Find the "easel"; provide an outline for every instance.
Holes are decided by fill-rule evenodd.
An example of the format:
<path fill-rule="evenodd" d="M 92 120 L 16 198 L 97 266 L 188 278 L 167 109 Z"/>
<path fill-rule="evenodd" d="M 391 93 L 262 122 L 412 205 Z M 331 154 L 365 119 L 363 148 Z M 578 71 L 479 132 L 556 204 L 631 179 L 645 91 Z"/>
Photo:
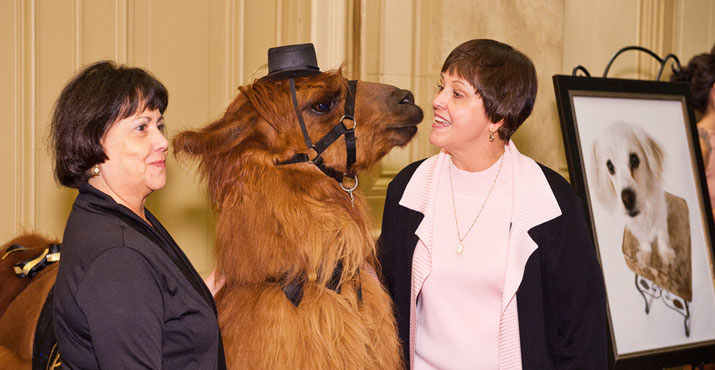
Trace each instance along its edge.
<path fill-rule="evenodd" d="M 654 300 L 661 299 L 669 309 L 676 311 L 683 316 L 683 323 L 686 337 L 690 337 L 690 317 L 689 302 L 676 294 L 660 286 L 637 272 L 635 272 L 635 279 L 634 281 L 636 289 L 644 299 L 645 307 L 645 313 L 649 314 Z M 659 81 L 668 62 L 672 60 L 672 64 L 671 68 L 674 73 L 679 72 L 682 68 L 679 60 L 677 56 L 671 53 L 662 58 L 652 51 L 646 48 L 639 46 L 628 46 L 620 49 L 611 57 L 604 70 L 602 78 L 607 78 L 610 69 L 616 58 L 625 52 L 633 50 L 646 53 L 655 59 L 659 64 L 659 68 L 656 76 L 655 81 Z M 578 65 L 572 69 L 572 76 L 579 76 L 579 72 L 587 77 L 592 77 L 588 70 L 582 65 Z M 691 363 L 692 369 L 704 370 L 705 367 L 709 362 L 702 361 L 697 363 Z"/>

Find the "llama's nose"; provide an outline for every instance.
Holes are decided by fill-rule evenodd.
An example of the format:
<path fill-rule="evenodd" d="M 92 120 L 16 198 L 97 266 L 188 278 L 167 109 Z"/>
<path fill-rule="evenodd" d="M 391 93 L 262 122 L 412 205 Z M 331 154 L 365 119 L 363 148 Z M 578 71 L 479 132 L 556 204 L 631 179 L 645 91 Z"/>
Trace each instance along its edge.
<path fill-rule="evenodd" d="M 629 188 L 625 188 L 621 193 L 621 196 L 622 202 L 627 211 L 628 210 L 633 210 L 636 200 L 636 196 L 633 190 Z"/>

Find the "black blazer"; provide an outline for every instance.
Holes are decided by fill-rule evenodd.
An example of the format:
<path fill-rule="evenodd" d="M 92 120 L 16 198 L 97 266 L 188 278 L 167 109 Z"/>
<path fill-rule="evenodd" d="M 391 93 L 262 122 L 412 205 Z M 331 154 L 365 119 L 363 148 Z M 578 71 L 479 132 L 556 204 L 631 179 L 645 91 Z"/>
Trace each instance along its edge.
<path fill-rule="evenodd" d="M 54 291 L 54 325 L 59 349 L 64 365 L 73 369 L 225 369 L 225 361 L 214 301 L 209 290 L 184 254 L 161 224 L 147 211 L 148 224 L 125 207 L 116 203 L 112 198 L 85 182 L 80 188 L 65 229 L 62 255 Z"/>
<path fill-rule="evenodd" d="M 531 229 L 528 233 L 538 246 L 527 262 L 521 284 L 517 292 L 517 304 L 523 369 L 606 369 L 608 361 L 608 332 L 604 281 L 584 214 L 583 203 L 575 194 L 566 180 L 552 170 L 541 167 L 561 210 L 561 216 Z M 415 231 L 425 215 L 398 204 L 407 185 L 422 161 L 409 165 L 398 174 L 388 186 L 381 235 L 378 241 L 378 256 L 382 269 L 381 277 L 395 304 L 395 313 L 405 361 L 409 362 L 410 308 L 413 254 L 418 240 Z"/>

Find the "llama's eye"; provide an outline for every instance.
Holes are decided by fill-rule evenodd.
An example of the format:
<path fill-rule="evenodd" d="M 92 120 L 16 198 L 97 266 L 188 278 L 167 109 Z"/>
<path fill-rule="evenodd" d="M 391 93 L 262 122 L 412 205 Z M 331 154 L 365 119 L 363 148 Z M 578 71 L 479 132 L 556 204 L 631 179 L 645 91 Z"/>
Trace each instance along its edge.
<path fill-rule="evenodd" d="M 631 169 L 635 169 L 639 167 L 640 161 L 639 157 L 634 153 L 631 153 L 629 157 L 629 164 Z"/>
<path fill-rule="evenodd" d="M 327 113 L 333 109 L 334 105 L 334 101 L 328 101 L 326 102 L 320 102 L 315 104 L 311 107 L 312 111 L 318 114 L 323 114 Z"/>
<path fill-rule="evenodd" d="M 615 169 L 613 164 L 611 160 L 609 160 L 611 159 L 607 160 L 606 165 L 609 173 L 612 175 L 615 173 Z"/>

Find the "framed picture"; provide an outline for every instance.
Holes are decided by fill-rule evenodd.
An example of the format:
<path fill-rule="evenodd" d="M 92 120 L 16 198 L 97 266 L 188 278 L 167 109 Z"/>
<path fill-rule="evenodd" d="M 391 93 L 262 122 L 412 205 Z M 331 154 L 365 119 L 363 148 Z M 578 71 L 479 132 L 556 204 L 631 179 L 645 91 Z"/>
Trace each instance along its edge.
<path fill-rule="evenodd" d="M 694 118 L 688 97 L 688 85 L 676 83 L 566 76 L 553 76 L 554 85 L 569 169 L 571 183 L 585 202 L 592 232 L 605 280 L 609 315 L 612 369 L 658 368 L 715 360 L 715 276 L 713 270 L 713 219 Z"/>

